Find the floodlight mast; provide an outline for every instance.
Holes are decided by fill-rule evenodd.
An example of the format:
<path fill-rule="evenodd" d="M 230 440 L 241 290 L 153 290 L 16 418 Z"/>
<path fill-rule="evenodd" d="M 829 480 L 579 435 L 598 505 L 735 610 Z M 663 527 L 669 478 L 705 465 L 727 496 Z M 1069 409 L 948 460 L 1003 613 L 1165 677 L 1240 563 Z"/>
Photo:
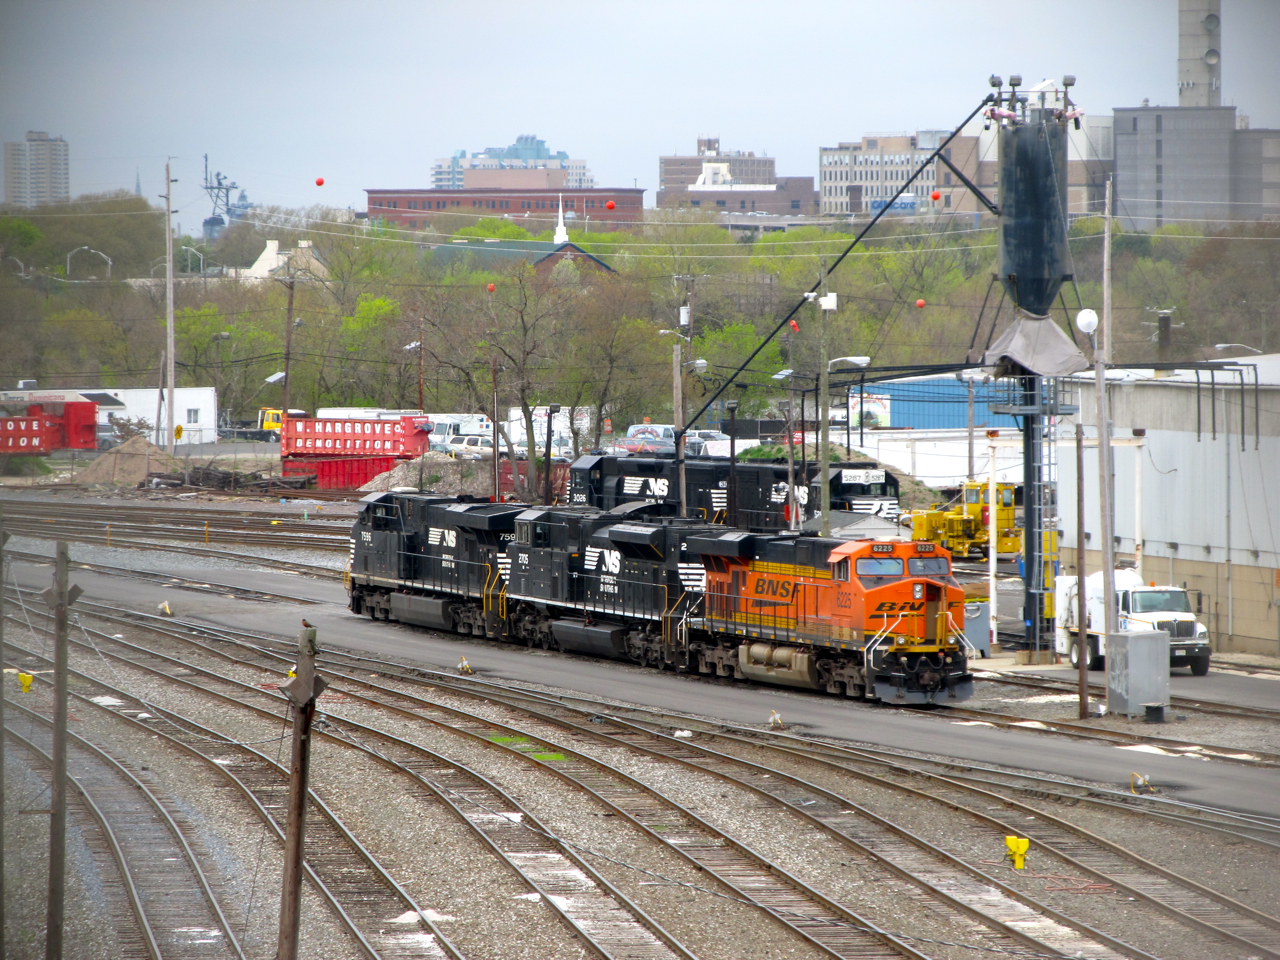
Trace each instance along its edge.
<path fill-rule="evenodd" d="M 944 151 L 961 132 L 968 123 L 981 113 L 984 107 L 996 102 L 996 94 L 988 94 L 972 111 L 904 181 L 890 200 L 881 208 L 835 260 L 827 274 L 839 266 L 902 195 L 907 192 L 925 169 L 943 155 Z M 818 280 L 777 324 L 735 371 L 726 378 L 723 383 L 694 415 L 686 420 L 686 424 L 695 423 L 707 411 L 747 368 L 767 345 L 788 325 L 799 310 L 820 289 L 822 281 Z M 684 460 L 682 442 L 688 430 L 688 425 L 678 427 L 676 434 L 677 464 L 679 469 L 683 469 Z M 680 514 L 685 515 L 686 507 L 684 490 L 680 494 Z"/>

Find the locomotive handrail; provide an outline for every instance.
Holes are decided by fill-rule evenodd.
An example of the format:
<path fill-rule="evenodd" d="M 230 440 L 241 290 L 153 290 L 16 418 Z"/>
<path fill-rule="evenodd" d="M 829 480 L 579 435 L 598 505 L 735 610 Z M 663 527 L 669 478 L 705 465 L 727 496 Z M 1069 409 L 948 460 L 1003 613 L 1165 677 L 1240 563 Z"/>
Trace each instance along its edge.
<path fill-rule="evenodd" d="M 896 620 L 890 625 L 886 627 L 880 632 L 874 635 L 872 642 L 864 649 L 864 658 L 869 670 L 872 663 L 871 657 L 876 649 L 887 637 L 903 618 L 905 614 L 900 612 Z"/>
<path fill-rule="evenodd" d="M 968 640 L 967 636 L 961 628 L 956 624 L 950 611 L 946 611 L 947 620 L 950 626 L 960 638 L 967 653 L 975 659 L 980 659 L 981 655 L 974 644 Z"/>

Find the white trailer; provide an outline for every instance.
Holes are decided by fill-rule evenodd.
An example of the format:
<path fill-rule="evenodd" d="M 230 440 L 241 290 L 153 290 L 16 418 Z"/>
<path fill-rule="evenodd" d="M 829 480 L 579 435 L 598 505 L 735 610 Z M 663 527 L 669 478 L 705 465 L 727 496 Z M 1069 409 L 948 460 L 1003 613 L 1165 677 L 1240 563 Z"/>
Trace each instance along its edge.
<path fill-rule="evenodd" d="M 1143 582 L 1134 570 L 1117 568 L 1114 572 L 1118 632 L 1137 633 L 1159 630 L 1169 633 L 1170 665 L 1174 667 L 1189 667 L 1194 675 L 1203 676 L 1209 671 L 1211 653 L 1207 628 L 1197 620 L 1186 589 L 1175 586 L 1159 586 Z M 1056 578 L 1055 623 L 1055 652 L 1069 656 L 1072 665 L 1077 667 L 1079 653 L 1077 641 L 1078 606 L 1077 577 L 1060 575 Z M 1106 657 L 1103 571 L 1098 571 L 1085 579 L 1089 669 L 1102 669 Z"/>

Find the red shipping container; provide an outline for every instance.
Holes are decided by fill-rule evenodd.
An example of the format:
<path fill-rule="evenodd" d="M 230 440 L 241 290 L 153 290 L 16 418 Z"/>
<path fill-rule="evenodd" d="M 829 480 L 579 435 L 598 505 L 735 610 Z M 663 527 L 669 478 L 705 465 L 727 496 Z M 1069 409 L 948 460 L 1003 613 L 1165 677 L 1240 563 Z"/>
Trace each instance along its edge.
<path fill-rule="evenodd" d="M 315 475 L 317 489 L 332 490 L 355 490 L 380 474 L 392 469 L 397 464 L 397 457 L 386 456 L 382 457 L 303 458 L 284 458 L 282 462 L 284 476 Z"/>

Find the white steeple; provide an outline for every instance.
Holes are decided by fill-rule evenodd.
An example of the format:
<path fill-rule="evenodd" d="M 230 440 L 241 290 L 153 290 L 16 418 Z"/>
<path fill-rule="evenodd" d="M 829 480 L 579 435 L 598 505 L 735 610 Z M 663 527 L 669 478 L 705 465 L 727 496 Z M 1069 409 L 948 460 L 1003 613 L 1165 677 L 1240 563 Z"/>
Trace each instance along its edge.
<path fill-rule="evenodd" d="M 562 193 L 559 197 L 557 227 L 554 236 L 553 243 L 560 244 L 568 243 L 569 239 L 564 221 L 563 198 Z"/>

